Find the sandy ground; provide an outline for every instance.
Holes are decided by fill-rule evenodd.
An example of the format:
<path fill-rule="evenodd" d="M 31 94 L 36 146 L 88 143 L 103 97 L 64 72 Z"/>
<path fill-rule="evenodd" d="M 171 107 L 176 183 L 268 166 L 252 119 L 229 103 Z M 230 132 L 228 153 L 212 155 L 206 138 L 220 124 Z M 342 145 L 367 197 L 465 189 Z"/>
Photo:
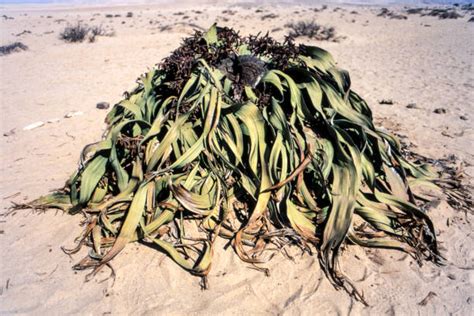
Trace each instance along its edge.
<path fill-rule="evenodd" d="M 83 146 L 100 138 L 106 111 L 95 109 L 97 101 L 118 102 L 124 91 L 133 88 L 135 79 L 177 47 L 181 39 L 192 31 L 191 22 L 206 29 L 213 22 L 237 28 L 244 34 L 270 31 L 279 40 L 289 31 L 283 26 L 289 21 L 317 19 L 322 24 L 334 26 L 339 35 L 347 37 L 338 43 L 313 41 L 303 38 L 298 41 L 318 45 L 331 51 L 342 67 L 350 71 L 354 89 L 367 99 L 379 124 L 409 138 L 416 152 L 435 158 L 442 158 L 453 154 L 465 165 L 466 181 L 472 183 L 474 156 L 472 131 L 474 91 L 474 23 L 467 23 L 468 16 L 454 21 L 410 15 L 407 20 L 392 20 L 376 16 L 377 7 L 343 7 L 335 12 L 333 6 L 318 14 L 302 6 L 265 6 L 256 14 L 257 6 L 185 6 L 180 7 L 137 6 L 125 7 L 63 8 L 59 7 L 3 8 L 1 13 L 13 18 L 0 20 L 1 46 L 18 40 L 29 46 L 29 50 L 0 57 L 1 133 L 14 132 L 9 136 L 0 136 L 0 207 L 4 213 L 12 200 L 18 202 L 29 200 L 61 186 L 74 169 Z M 447 266 L 441 268 L 428 263 L 421 267 L 400 252 L 347 247 L 342 259 L 344 270 L 364 292 L 370 308 L 353 301 L 346 293 L 335 290 L 323 276 L 315 257 L 303 256 L 293 262 L 278 256 L 269 263 L 271 278 L 242 264 L 232 251 L 219 248 L 209 279 L 211 289 L 201 292 L 197 278 L 191 276 L 157 251 L 139 244 L 131 244 L 113 262 L 117 272 L 115 283 L 107 279 L 107 270 L 91 282 L 84 283 L 85 274 L 70 269 L 85 253 L 67 257 L 59 246 L 72 246 L 74 239 L 81 231 L 80 218 L 52 212 L 38 215 L 26 211 L 7 217 L 0 217 L 0 314 L 163 314 L 170 315 L 227 314 L 344 315 L 370 314 L 473 315 L 474 279 L 473 220 L 454 210 L 443 200 L 430 214 L 435 224 Z M 115 37 L 101 37 L 94 43 L 67 44 L 58 39 L 58 34 L 67 24 L 79 22 L 114 28 Z M 25 125 L 56 118 L 60 120 L 29 131 L 22 130 Z M 69 111 L 82 111 L 82 115 L 64 118 Z M 393 99 L 394 105 L 379 105 L 381 99 Z M 431 292 L 435 293 L 424 306 L 418 304 Z M 263 15 L 275 13 L 277 18 L 261 20 Z M 446 108 L 446 114 L 433 113 L 436 108 Z M 416 109 L 405 108 L 409 103 L 416 103 Z M 106 19 L 105 14 L 122 15 Z M 172 27 L 164 32 L 159 29 L 168 25 Z M 125 17 L 128 11 L 133 12 L 133 18 Z M 231 14 L 221 12 L 230 8 Z"/>

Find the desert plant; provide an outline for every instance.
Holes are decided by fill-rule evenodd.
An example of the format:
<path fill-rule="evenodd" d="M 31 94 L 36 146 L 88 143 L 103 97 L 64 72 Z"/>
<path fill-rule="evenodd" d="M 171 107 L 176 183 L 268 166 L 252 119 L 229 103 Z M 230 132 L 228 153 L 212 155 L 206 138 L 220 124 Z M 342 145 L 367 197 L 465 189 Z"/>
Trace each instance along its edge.
<path fill-rule="evenodd" d="M 447 12 L 443 12 L 438 15 L 439 19 L 455 19 L 462 18 L 463 16 L 455 11 L 445 11 Z"/>
<path fill-rule="evenodd" d="M 439 18 L 440 19 L 457 19 L 463 17 L 462 15 L 458 13 L 455 9 L 451 8 L 436 8 L 429 10 L 425 10 L 427 11 L 421 15 L 424 16 L 434 16 Z"/>
<path fill-rule="evenodd" d="M 20 42 L 16 42 L 14 43 L 2 46 L 0 46 L 0 56 L 2 56 L 10 54 L 14 52 L 18 52 L 20 51 L 27 50 L 28 48 L 26 45 Z"/>
<path fill-rule="evenodd" d="M 85 25 L 79 23 L 73 26 L 71 25 L 66 26 L 64 30 L 60 33 L 60 39 L 61 39 L 67 42 L 81 42 L 85 40 L 86 39 L 89 32 L 89 26 Z"/>
<path fill-rule="evenodd" d="M 101 26 L 90 26 L 83 24 L 78 23 L 78 24 L 74 26 L 68 25 L 60 34 L 60 39 L 61 39 L 67 42 L 82 42 L 85 40 L 89 40 L 90 42 L 94 42 L 97 36 L 114 36 L 114 31 L 105 29 Z"/>
<path fill-rule="evenodd" d="M 333 27 L 326 27 L 319 24 L 313 21 L 300 21 L 296 23 L 289 23 L 284 26 L 291 29 L 288 35 L 294 38 L 304 36 L 318 40 L 337 41 L 335 30 Z"/>
<path fill-rule="evenodd" d="M 290 245 L 297 245 L 304 251 L 318 251 L 321 266 L 332 283 L 363 301 L 363 297 L 345 277 L 337 264 L 341 247 L 346 244 L 395 249 L 408 253 L 420 262 L 425 259 L 440 263 L 434 227 L 426 212 L 416 204 L 419 197 L 411 189 L 421 184 L 432 184 L 438 177 L 426 167 L 406 160 L 396 137 L 374 126 L 371 111 L 365 101 L 351 89 L 348 73 L 338 68 L 330 54 L 321 48 L 294 44 L 290 38 L 280 43 L 267 36 L 241 37 L 231 29 L 213 26 L 205 34 L 198 31 L 161 63 L 140 78 L 138 86 L 113 108 L 106 118 L 107 132 L 101 140 L 85 147 L 80 156 L 80 165 L 62 190 L 17 208 L 59 208 L 70 214 L 86 214 L 86 228 L 76 248 L 66 251 L 75 254 L 83 244 L 91 247 L 89 254 L 73 268 L 78 269 L 93 268 L 89 278 L 106 265 L 131 242 L 139 240 L 146 244 L 153 244 L 183 268 L 205 281 L 210 270 L 216 237 L 229 239 L 237 255 L 244 261 L 262 270 L 274 251 Z"/>
<path fill-rule="evenodd" d="M 378 12 L 377 16 L 386 18 L 403 20 L 407 19 L 407 16 L 400 14 L 397 13 L 386 8 L 381 8 L 379 14 Z"/>
<path fill-rule="evenodd" d="M 95 26 L 89 27 L 89 31 L 90 35 L 89 36 L 89 40 L 90 42 L 94 42 L 96 37 L 98 36 L 102 36 L 111 37 L 115 35 L 115 32 L 112 30 L 108 30 L 102 27 L 102 25 L 98 26 Z"/>
<path fill-rule="evenodd" d="M 472 3 L 468 3 L 463 5 L 462 4 L 461 9 L 463 11 L 474 11 L 474 4 Z"/>
<path fill-rule="evenodd" d="M 407 10 L 406 8 L 406 13 L 409 14 L 421 14 L 424 10 L 424 8 L 408 8 Z"/>

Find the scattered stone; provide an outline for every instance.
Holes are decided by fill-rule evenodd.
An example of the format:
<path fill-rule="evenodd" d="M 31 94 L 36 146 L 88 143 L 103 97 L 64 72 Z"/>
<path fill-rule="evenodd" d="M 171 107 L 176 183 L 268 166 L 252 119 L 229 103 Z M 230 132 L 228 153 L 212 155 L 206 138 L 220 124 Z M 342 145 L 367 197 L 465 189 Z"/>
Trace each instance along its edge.
<path fill-rule="evenodd" d="M 406 108 L 411 109 L 418 109 L 417 105 L 415 104 L 417 103 L 411 103 L 407 105 Z"/>
<path fill-rule="evenodd" d="M 53 118 L 48 120 L 47 119 L 47 123 L 56 123 L 60 121 L 60 119 L 58 118 Z"/>
<path fill-rule="evenodd" d="M 273 13 L 269 14 L 267 14 L 262 16 L 261 19 L 261 20 L 272 19 L 278 18 L 278 15 L 277 15 Z"/>
<path fill-rule="evenodd" d="M 68 112 L 64 117 L 66 118 L 70 118 L 75 116 L 79 116 L 85 114 L 81 111 L 70 111 L 72 112 Z"/>
<path fill-rule="evenodd" d="M 233 16 L 234 15 L 238 13 L 238 11 L 232 10 L 225 10 L 221 12 L 223 13 L 221 14 L 225 14 Z"/>
<path fill-rule="evenodd" d="M 127 18 L 132 18 L 133 16 L 133 12 L 128 12 L 126 15 Z"/>
<path fill-rule="evenodd" d="M 456 276 L 453 274 L 448 274 L 447 277 L 452 280 L 456 280 Z"/>
<path fill-rule="evenodd" d="M 3 136 L 8 137 L 14 135 L 16 130 L 15 128 L 11 129 L 10 131 L 3 133 Z"/>
<path fill-rule="evenodd" d="M 18 37 L 23 35 L 25 34 L 29 34 L 33 33 L 29 30 L 25 30 L 15 35 L 16 36 Z"/>
<path fill-rule="evenodd" d="M 458 117 L 462 120 L 467 121 L 468 119 L 468 117 L 464 115 L 460 115 L 462 116 Z"/>
<path fill-rule="evenodd" d="M 104 110 L 109 108 L 110 106 L 111 105 L 107 102 L 100 102 L 96 104 L 96 108 L 99 109 Z"/>
<path fill-rule="evenodd" d="M 454 138 L 454 136 L 447 132 L 449 131 L 445 130 L 441 132 L 441 135 L 446 136 L 444 137 Z"/>
<path fill-rule="evenodd" d="M 46 124 L 42 121 L 39 121 L 28 125 L 23 128 L 23 130 L 32 130 L 36 128 L 38 128 Z"/>
<path fill-rule="evenodd" d="M 438 108 L 433 111 L 433 112 L 437 114 L 443 114 L 447 113 L 446 109 L 442 108 Z"/>
<path fill-rule="evenodd" d="M 417 304 L 419 305 L 422 306 L 428 305 L 426 304 L 433 298 L 437 296 L 438 295 L 434 292 L 430 291 L 426 297 L 421 301 Z"/>
<path fill-rule="evenodd" d="M 383 99 L 379 101 L 379 104 L 386 105 L 393 105 L 394 103 L 392 99 Z"/>

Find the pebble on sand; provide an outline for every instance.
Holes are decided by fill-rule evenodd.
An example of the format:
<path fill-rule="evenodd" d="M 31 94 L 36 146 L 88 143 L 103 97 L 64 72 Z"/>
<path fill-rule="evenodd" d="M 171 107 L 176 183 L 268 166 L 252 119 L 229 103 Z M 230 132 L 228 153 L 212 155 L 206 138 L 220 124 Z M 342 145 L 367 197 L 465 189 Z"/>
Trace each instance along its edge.
<path fill-rule="evenodd" d="M 64 117 L 66 118 L 70 118 L 75 116 L 79 116 L 85 114 L 81 111 L 70 111 L 72 112 L 68 112 Z"/>
<path fill-rule="evenodd" d="M 394 103 L 392 99 L 383 99 L 379 101 L 379 104 L 384 105 L 393 105 Z"/>
<path fill-rule="evenodd" d="M 100 102 L 96 104 L 96 108 L 99 109 L 108 109 L 110 106 L 111 105 L 107 102 Z"/>
<path fill-rule="evenodd" d="M 10 131 L 3 133 L 3 136 L 7 137 L 11 136 L 15 134 L 16 130 L 15 128 L 11 129 Z"/>
<path fill-rule="evenodd" d="M 23 130 L 32 130 L 36 128 L 38 128 L 46 124 L 42 121 L 37 121 L 39 122 L 35 122 L 24 127 Z"/>

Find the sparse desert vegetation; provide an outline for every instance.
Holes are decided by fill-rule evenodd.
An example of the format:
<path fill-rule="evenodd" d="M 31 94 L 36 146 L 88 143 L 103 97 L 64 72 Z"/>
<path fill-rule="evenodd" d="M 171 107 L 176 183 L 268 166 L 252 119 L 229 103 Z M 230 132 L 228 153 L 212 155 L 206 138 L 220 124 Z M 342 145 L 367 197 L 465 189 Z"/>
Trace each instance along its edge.
<path fill-rule="evenodd" d="M 337 41 L 340 39 L 336 36 L 336 32 L 334 27 L 329 27 L 323 26 L 319 24 L 314 21 L 299 21 L 299 22 L 287 24 L 284 26 L 290 29 L 289 36 L 295 38 L 302 37 L 306 37 L 322 41 Z"/>
<path fill-rule="evenodd" d="M 423 12 L 424 8 L 409 8 L 404 11 L 408 14 L 421 14 Z"/>
<path fill-rule="evenodd" d="M 377 15 L 377 16 L 391 19 L 406 20 L 407 18 L 408 17 L 404 15 L 388 9 L 386 8 L 382 8 L 378 14 Z"/>
<path fill-rule="evenodd" d="M 79 23 L 76 25 L 72 26 L 70 25 L 65 27 L 65 28 L 60 34 L 60 39 L 61 39 L 67 42 L 81 42 L 85 40 L 89 32 L 89 28 L 85 25 Z"/>
<path fill-rule="evenodd" d="M 60 38 L 64 41 L 72 43 L 77 42 L 82 42 L 87 39 L 90 42 L 94 42 L 97 36 L 114 36 L 115 32 L 112 30 L 108 30 L 101 26 L 89 26 L 86 24 L 79 23 L 75 25 L 70 25 L 66 26 L 64 30 L 60 34 Z"/>
<path fill-rule="evenodd" d="M 426 13 L 422 14 L 423 17 L 425 15 L 430 16 L 434 16 L 439 18 L 440 19 L 457 19 L 462 17 L 462 15 L 457 12 L 454 8 L 434 8 L 436 9 L 432 9 Z"/>
<path fill-rule="evenodd" d="M 455 5 L 451 7 L 441 7 L 431 8 L 427 7 L 423 8 L 409 8 L 404 11 L 408 14 L 417 14 L 421 16 L 428 16 L 437 17 L 442 20 L 447 19 L 456 19 L 465 17 L 460 12 L 467 14 L 473 10 L 474 8 L 472 4 L 461 5 Z"/>
<path fill-rule="evenodd" d="M 12 53 L 17 52 L 23 51 L 28 49 L 28 47 L 24 44 L 20 42 L 16 42 L 14 43 L 2 46 L 0 46 L 0 56 L 2 56 L 7 55 Z"/>

